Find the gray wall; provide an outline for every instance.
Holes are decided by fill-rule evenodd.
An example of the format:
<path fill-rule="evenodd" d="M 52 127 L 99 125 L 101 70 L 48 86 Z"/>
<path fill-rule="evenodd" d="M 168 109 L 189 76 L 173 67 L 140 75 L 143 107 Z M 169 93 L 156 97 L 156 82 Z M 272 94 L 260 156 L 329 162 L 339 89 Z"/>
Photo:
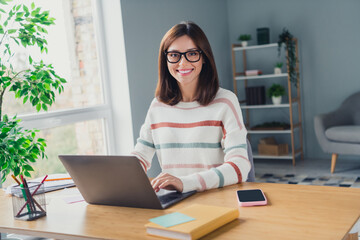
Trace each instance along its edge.
<path fill-rule="evenodd" d="M 240 0 L 227 0 L 230 43 L 235 42 L 240 33 L 250 33 L 253 37 L 252 44 L 256 44 L 256 28 L 263 27 L 269 27 L 272 42 L 277 42 L 278 36 L 285 26 L 299 41 L 303 114 L 305 128 L 304 132 L 305 156 L 309 158 L 329 158 L 329 154 L 323 153 L 316 139 L 313 126 L 313 119 L 315 115 L 333 110 L 349 95 L 360 90 L 359 64 L 360 50 L 360 0 L 346 0 L 342 1 L 332 0 L 318 0 L 314 1 L 308 0 L 300 1 L 290 0 Z M 344 158 L 357 158 L 352 156 Z"/>
<path fill-rule="evenodd" d="M 158 0 L 122 0 L 121 4 L 123 20 L 129 83 L 132 114 L 134 135 L 134 142 L 139 135 L 140 128 L 145 118 L 147 110 L 154 96 L 157 80 L 157 66 L 158 52 L 161 40 L 164 34 L 174 25 L 185 20 L 191 20 L 198 24 L 203 30 L 207 36 L 212 47 L 215 58 L 222 87 L 227 88 L 232 88 L 231 75 L 231 65 L 228 28 L 228 19 L 226 2 L 219 0 L 200 0 L 194 1 L 190 0 L 180 1 Z M 148 172 L 151 177 L 160 170 L 157 164 Z"/>
<path fill-rule="evenodd" d="M 131 102 L 134 136 L 135 142 L 149 105 L 152 100 L 157 80 L 157 61 L 159 45 L 162 37 L 169 28 L 183 20 L 191 20 L 197 23 L 207 35 L 212 46 L 214 53 L 222 87 L 232 90 L 232 72 L 230 44 L 235 42 L 240 33 L 251 33 L 254 40 L 249 44 L 256 44 L 256 27 L 270 27 L 271 41 L 276 42 L 279 35 L 284 27 L 288 28 L 293 35 L 299 39 L 303 117 L 305 153 L 306 158 L 329 158 L 329 154 L 324 154 L 317 142 L 313 127 L 313 119 L 315 115 L 333 110 L 349 95 L 360 90 L 360 80 L 358 76 L 360 49 L 358 45 L 360 41 L 360 0 L 318 0 L 314 1 L 308 0 L 301 1 L 291 0 L 226 0 L 199 0 L 195 1 L 187 0 L 182 1 L 160 0 L 121 0 Z M 151 176 L 159 171 L 158 165 L 148 173 Z M 356 158 L 352 156 L 346 158 Z"/>

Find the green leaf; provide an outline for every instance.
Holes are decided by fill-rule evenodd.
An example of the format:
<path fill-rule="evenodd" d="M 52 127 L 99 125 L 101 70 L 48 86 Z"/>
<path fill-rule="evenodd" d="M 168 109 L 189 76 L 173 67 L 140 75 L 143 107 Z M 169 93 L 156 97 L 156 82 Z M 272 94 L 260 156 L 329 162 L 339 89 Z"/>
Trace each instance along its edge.
<path fill-rule="evenodd" d="M 14 169 L 14 175 L 17 176 L 20 174 L 20 168 L 16 166 Z"/>
<path fill-rule="evenodd" d="M 39 103 L 36 105 L 36 109 L 38 113 L 41 109 L 41 105 L 42 107 L 41 103 Z"/>
<path fill-rule="evenodd" d="M 16 98 L 20 98 L 21 91 L 20 90 L 16 92 L 15 97 Z"/>
<path fill-rule="evenodd" d="M 24 171 L 24 175 L 30 178 L 31 178 L 31 174 L 27 171 Z"/>
<path fill-rule="evenodd" d="M 9 131 L 13 128 L 9 127 L 6 127 L 2 128 L 1 132 L 4 133 L 10 132 Z"/>
<path fill-rule="evenodd" d="M 31 7 L 32 11 L 35 7 L 35 3 L 33 2 L 32 2 Z"/>
<path fill-rule="evenodd" d="M 45 103 L 50 105 L 51 104 L 52 104 L 51 100 L 47 97 L 45 95 L 41 95 L 40 99 Z"/>
<path fill-rule="evenodd" d="M 1 169 L 6 169 L 8 166 L 8 162 L 6 160 L 5 162 L 1 167 Z"/>
<path fill-rule="evenodd" d="M 27 6 L 23 5 L 23 9 L 25 12 L 29 12 L 29 10 Z"/>
<path fill-rule="evenodd" d="M 16 15 L 17 18 L 19 18 L 23 17 L 25 13 L 23 12 L 18 12 Z M 17 7 L 19 8 L 22 6 L 20 5 Z"/>
<path fill-rule="evenodd" d="M 25 104 L 27 101 L 29 97 L 27 96 L 25 96 L 23 100 L 23 104 Z"/>
<path fill-rule="evenodd" d="M 29 63 L 32 64 L 33 60 L 31 56 L 29 54 Z"/>
<path fill-rule="evenodd" d="M 23 168 L 24 169 L 28 171 L 34 171 L 34 169 L 29 165 L 24 165 Z"/>
<path fill-rule="evenodd" d="M 44 103 L 42 104 L 42 108 L 44 111 L 48 111 L 48 108 L 46 104 Z"/>
<path fill-rule="evenodd" d="M 39 98 L 35 97 L 32 101 L 33 102 L 31 102 L 33 106 L 37 105 L 39 102 Z"/>
<path fill-rule="evenodd" d="M 22 156 L 26 156 L 27 152 L 26 150 L 21 148 L 21 149 L 18 150 L 18 153 Z"/>
<path fill-rule="evenodd" d="M 9 29 L 8 32 L 10 34 L 14 33 L 18 30 L 16 29 Z"/>

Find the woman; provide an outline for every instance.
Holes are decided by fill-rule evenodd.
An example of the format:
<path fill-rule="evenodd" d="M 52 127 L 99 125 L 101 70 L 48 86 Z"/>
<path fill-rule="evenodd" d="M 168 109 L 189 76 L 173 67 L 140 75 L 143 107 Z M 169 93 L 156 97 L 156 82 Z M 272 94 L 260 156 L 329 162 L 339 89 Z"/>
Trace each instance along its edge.
<path fill-rule="evenodd" d="M 220 88 L 215 62 L 210 45 L 203 31 L 195 24 L 191 22 L 183 22 L 174 26 L 166 33 L 161 42 L 159 52 L 159 77 L 155 97 L 150 106 L 133 154 L 138 158 L 146 172 L 150 167 L 155 151 L 163 172 L 152 180 L 152 185 L 156 192 L 161 189 L 176 190 L 180 192 L 187 192 L 193 190 L 201 191 L 246 181 L 251 165 L 248 159 L 246 140 L 247 132 L 243 124 L 242 114 L 236 95 L 230 91 Z"/>

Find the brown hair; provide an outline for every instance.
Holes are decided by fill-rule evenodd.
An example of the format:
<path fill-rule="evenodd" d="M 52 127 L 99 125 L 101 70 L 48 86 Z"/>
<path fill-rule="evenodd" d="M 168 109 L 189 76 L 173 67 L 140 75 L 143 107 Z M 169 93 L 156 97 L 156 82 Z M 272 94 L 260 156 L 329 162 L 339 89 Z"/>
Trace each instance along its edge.
<path fill-rule="evenodd" d="M 181 22 L 170 29 L 164 36 L 160 45 L 158 62 L 159 60 L 159 73 L 157 87 L 155 92 L 155 96 L 160 101 L 166 104 L 174 105 L 181 101 L 182 99 L 181 91 L 176 80 L 170 73 L 168 69 L 166 57 L 164 53 L 175 40 L 185 35 L 189 36 L 197 47 L 201 50 L 204 63 L 199 78 L 195 100 L 199 102 L 202 105 L 207 105 L 214 99 L 219 88 L 219 81 L 215 63 L 211 47 L 206 36 L 199 26 L 192 22 Z"/>

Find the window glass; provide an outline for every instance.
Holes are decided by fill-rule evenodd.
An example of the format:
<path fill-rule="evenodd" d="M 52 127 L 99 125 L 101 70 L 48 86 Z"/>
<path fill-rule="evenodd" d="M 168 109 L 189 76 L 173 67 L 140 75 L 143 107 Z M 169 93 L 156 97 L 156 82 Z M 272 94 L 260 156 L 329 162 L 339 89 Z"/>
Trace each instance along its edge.
<path fill-rule="evenodd" d="M 105 137 L 104 123 L 103 119 L 86 121 L 54 128 L 41 130 L 37 135 L 37 137 L 45 138 L 47 143 L 46 152 L 48 159 L 39 159 L 32 165 L 35 171 L 31 172 L 32 178 L 35 178 L 54 173 L 65 173 L 66 171 L 58 157 L 58 155 L 63 154 L 106 155 L 107 153 Z M 6 181 L 3 185 L 3 187 L 13 184 L 14 182 L 12 178 L 8 176 Z"/>
<path fill-rule="evenodd" d="M 9 41 L 16 53 L 12 60 L 13 67 L 17 70 L 28 69 L 28 57 L 30 53 L 35 62 L 41 59 L 46 63 L 53 65 L 57 74 L 66 79 L 68 83 L 64 85 L 64 92 L 56 96 L 54 105 L 49 108 L 49 111 L 73 108 L 94 106 L 104 103 L 99 63 L 95 33 L 92 1 L 90 0 L 65 0 L 59 1 L 37 0 L 34 3 L 43 10 L 50 10 L 50 16 L 55 18 L 55 25 L 52 25 L 47 28 L 48 53 L 40 54 L 39 48 L 33 47 L 29 47 L 26 49 L 19 47 L 13 41 Z M 36 112 L 36 109 L 29 103 L 23 105 L 21 100 L 14 98 L 14 93 L 10 92 L 6 92 L 4 98 L 3 109 L 3 113 L 8 115 L 30 113 Z M 30 6 L 31 1 L 22 0 L 13 2 L 18 3 L 25 3 Z"/>

